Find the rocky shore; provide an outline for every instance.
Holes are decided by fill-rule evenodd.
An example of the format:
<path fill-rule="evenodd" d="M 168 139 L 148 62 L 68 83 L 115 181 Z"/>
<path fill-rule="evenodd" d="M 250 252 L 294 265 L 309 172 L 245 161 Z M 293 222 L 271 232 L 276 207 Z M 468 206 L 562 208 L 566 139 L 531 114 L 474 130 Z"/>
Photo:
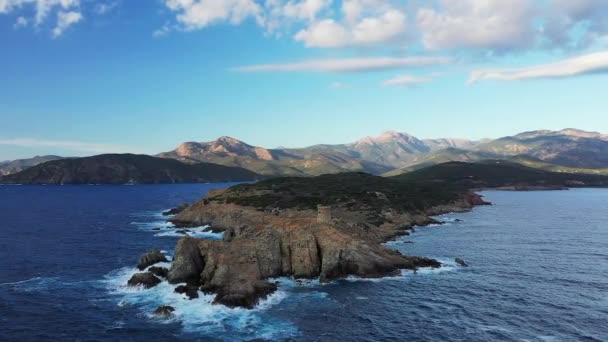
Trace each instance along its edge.
<path fill-rule="evenodd" d="M 168 282 L 179 285 L 176 291 L 182 293 L 195 293 L 199 290 L 216 295 L 214 303 L 235 307 L 253 308 L 259 302 L 278 288 L 271 278 L 290 277 L 297 279 L 319 279 L 322 283 L 349 276 L 375 278 L 395 275 L 404 269 L 414 270 L 420 267 L 440 267 L 440 262 L 429 258 L 403 255 L 381 244 L 400 235 L 407 235 L 413 227 L 439 223 L 429 216 L 447 212 L 471 210 L 475 205 L 487 204 L 479 195 L 469 192 L 453 193 L 437 198 L 436 194 L 425 202 L 429 206 L 417 208 L 405 199 L 398 186 L 391 193 L 386 186 L 397 185 L 383 178 L 367 175 L 355 175 L 356 182 L 346 183 L 355 186 L 358 195 L 343 187 L 326 188 L 323 181 L 318 184 L 326 193 L 314 187 L 305 191 L 292 184 L 279 185 L 280 180 L 265 181 L 254 185 L 243 185 L 212 192 L 206 198 L 186 207 L 181 207 L 170 221 L 178 227 L 212 226 L 214 230 L 224 232 L 224 240 L 211 240 L 197 239 L 187 236 L 178 241 L 171 267 L 166 276 Z M 313 206 L 309 204 L 318 198 L 325 198 L 326 202 Z M 156 283 L 150 275 L 137 277 Z M 161 260 L 156 254 L 142 259 Z M 301 180 L 311 182 L 320 181 L 318 177 Z M 409 195 L 417 194 L 415 190 L 409 189 Z M 344 176 L 332 175 L 337 180 Z M 371 185 L 376 191 L 366 190 Z M 268 203 L 268 196 L 274 200 Z M 298 199 L 293 201 L 289 197 Z"/>

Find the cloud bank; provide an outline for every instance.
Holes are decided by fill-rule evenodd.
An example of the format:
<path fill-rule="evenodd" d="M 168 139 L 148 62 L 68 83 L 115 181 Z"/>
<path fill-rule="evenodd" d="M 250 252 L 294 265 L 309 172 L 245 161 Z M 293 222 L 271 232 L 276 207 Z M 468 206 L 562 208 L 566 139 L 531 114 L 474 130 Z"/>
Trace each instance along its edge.
<path fill-rule="evenodd" d="M 16 138 L 12 139 L 0 139 L 0 145 L 5 145 L 23 147 L 32 147 L 36 148 L 45 147 L 59 148 L 69 150 L 96 153 L 125 153 L 131 150 L 129 147 L 117 145 L 105 144 L 100 144 L 76 141 L 49 140 L 29 138 Z"/>
<path fill-rule="evenodd" d="M 234 68 L 235 71 L 246 72 L 267 72 L 271 71 L 288 72 L 306 71 L 311 72 L 333 72 L 337 73 L 346 72 L 360 72 L 381 70 L 398 69 L 412 67 L 419 67 L 437 65 L 442 65 L 450 63 L 451 59 L 447 57 L 406 57 L 402 58 L 388 57 L 374 57 L 372 58 L 354 58 L 332 59 L 325 59 L 307 60 L 293 63 L 279 64 L 267 64 L 244 66 Z"/>
<path fill-rule="evenodd" d="M 550 78 L 562 78 L 588 74 L 608 72 L 608 51 L 604 51 L 581 56 L 551 63 L 519 68 L 497 69 L 481 69 L 472 71 L 470 77 L 469 82 L 473 83 L 485 80 L 500 80 L 507 81 Z"/>
<path fill-rule="evenodd" d="M 422 84 L 430 83 L 433 80 L 429 77 L 420 77 L 408 75 L 402 75 L 382 82 L 382 86 L 389 87 L 397 87 L 410 88 L 414 88 Z"/>
<path fill-rule="evenodd" d="M 608 0 L 443 0 L 421 1 L 387 0 L 159 0 L 144 3 L 148 6 L 159 6 L 158 16 L 164 17 L 165 25 L 150 28 L 150 33 L 160 37 L 173 32 L 202 30 L 214 25 L 239 25 L 249 21 L 258 26 L 261 34 L 295 40 L 307 48 L 324 49 L 379 46 L 401 49 L 414 46 L 429 50 L 478 50 L 488 53 L 507 53 L 544 49 L 579 50 L 608 41 Z M 126 3 L 119 0 L 0 0 L 0 15 L 15 14 L 14 28 L 30 26 L 39 28 L 44 22 L 53 22 L 50 36 L 55 37 L 63 34 L 70 27 L 82 22 L 87 18 L 105 14 Z"/>

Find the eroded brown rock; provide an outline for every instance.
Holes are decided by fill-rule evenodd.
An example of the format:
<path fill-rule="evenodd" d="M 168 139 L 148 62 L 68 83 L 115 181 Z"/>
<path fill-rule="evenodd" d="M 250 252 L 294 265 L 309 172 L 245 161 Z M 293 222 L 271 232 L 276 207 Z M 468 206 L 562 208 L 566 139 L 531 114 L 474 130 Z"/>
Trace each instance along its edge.
<path fill-rule="evenodd" d="M 319 278 L 322 282 L 351 275 L 361 277 L 381 277 L 398 273 L 400 269 L 414 269 L 418 267 L 439 267 L 440 263 L 431 259 L 405 256 L 384 247 L 376 242 L 392 234 L 401 227 L 395 224 L 373 233 L 366 232 L 370 228 L 362 222 L 359 227 L 346 220 L 344 214 L 340 215 L 330 224 L 318 223 L 315 211 L 285 211 L 278 215 L 259 211 L 252 208 L 229 205 L 208 203 L 198 207 L 196 213 L 186 211 L 178 215 L 182 219 L 186 216 L 205 221 L 213 218 L 223 225 L 234 220 L 238 216 L 239 227 L 246 227 L 226 240 L 199 240 L 187 237 L 181 239 L 178 244 L 169 277 L 170 282 L 184 282 L 198 275 L 202 291 L 216 293 L 215 303 L 249 308 L 276 290 L 276 285 L 267 281 L 268 278 L 291 276 L 298 278 Z M 420 218 L 410 217 L 411 223 L 417 222 Z M 206 222 L 215 225 L 215 221 Z"/>
<path fill-rule="evenodd" d="M 192 281 L 197 281 L 204 266 L 203 260 L 200 254 L 198 246 L 199 240 L 189 237 L 184 237 L 179 240 L 177 244 L 174 257 L 173 262 L 167 277 L 170 283 L 176 283 Z"/>

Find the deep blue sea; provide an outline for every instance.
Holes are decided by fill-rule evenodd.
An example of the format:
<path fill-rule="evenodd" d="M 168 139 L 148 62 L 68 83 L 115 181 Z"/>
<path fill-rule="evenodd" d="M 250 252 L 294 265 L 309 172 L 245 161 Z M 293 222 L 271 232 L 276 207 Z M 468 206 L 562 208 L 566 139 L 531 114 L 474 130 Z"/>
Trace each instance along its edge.
<path fill-rule="evenodd" d="M 338 341 L 608 341 L 608 189 L 592 189 L 546 192 L 482 192 L 495 205 L 477 208 L 469 213 L 444 215 L 445 225 L 419 228 L 410 236 L 386 244 L 405 253 L 436 258 L 447 264 L 443 268 L 379 280 L 348 279 L 325 285 L 312 282 L 299 285 L 288 279 L 281 279 L 280 290 L 254 310 L 230 309 L 210 304 L 212 297 L 203 295 L 192 302 L 173 292 L 173 287 L 163 284 L 147 291 L 124 287 L 139 256 L 151 248 L 162 248 L 170 255 L 179 236 L 166 226 L 160 212 L 173 206 L 198 199 L 210 188 L 225 186 L 221 184 L 187 185 L 89 186 L 0 186 L 0 341 L 163 341 L 167 340 L 202 341 L 273 340 Z M 176 317 L 168 322 L 149 315 L 162 303 L 176 307 Z M 454 266 L 454 257 L 461 257 L 471 265 L 467 268 Z M 197 230 L 195 235 L 207 238 L 222 237 Z"/>

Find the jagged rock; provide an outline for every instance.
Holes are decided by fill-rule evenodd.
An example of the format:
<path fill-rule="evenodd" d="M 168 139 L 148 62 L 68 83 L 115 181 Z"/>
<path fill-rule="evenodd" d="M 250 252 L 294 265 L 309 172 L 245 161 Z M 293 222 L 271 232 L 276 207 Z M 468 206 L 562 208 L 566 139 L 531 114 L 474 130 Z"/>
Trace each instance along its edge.
<path fill-rule="evenodd" d="M 258 302 L 259 299 L 264 298 L 276 291 L 278 285 L 264 281 L 257 281 L 253 283 L 244 283 L 229 288 L 220 288 L 217 292 L 217 294 L 214 300 L 214 304 L 222 304 L 229 307 L 242 307 L 250 309 L 254 307 Z"/>
<path fill-rule="evenodd" d="M 197 281 L 205 265 L 198 246 L 199 240 L 189 237 L 183 237 L 178 241 L 175 252 L 172 265 L 168 275 L 168 279 L 170 283 L 176 283 L 192 281 L 192 280 Z"/>
<path fill-rule="evenodd" d="M 167 278 L 169 270 L 168 269 L 164 267 L 153 266 L 149 268 L 148 271 L 156 276 L 163 278 Z"/>
<path fill-rule="evenodd" d="M 468 265 L 463 259 L 459 258 L 456 258 L 454 259 L 456 263 L 460 266 L 464 267 L 468 267 Z"/>
<path fill-rule="evenodd" d="M 153 313 L 159 317 L 168 318 L 172 317 L 175 310 L 176 309 L 171 306 L 164 305 L 160 306 L 159 306 Z"/>
<path fill-rule="evenodd" d="M 191 233 L 191 231 L 186 229 L 178 229 L 180 230 L 176 230 L 176 232 L 177 234 L 188 235 L 188 233 Z"/>
<path fill-rule="evenodd" d="M 164 262 L 168 261 L 165 256 L 160 250 L 156 249 L 155 249 L 153 250 L 152 250 L 140 257 L 139 261 L 137 266 L 139 270 L 143 270 L 149 266 L 155 264 L 159 262 Z"/>
<path fill-rule="evenodd" d="M 182 204 L 178 206 L 162 213 L 163 216 L 167 216 L 176 215 L 178 214 L 188 207 L 188 204 Z"/>
<path fill-rule="evenodd" d="M 199 297 L 198 292 L 198 286 L 194 285 L 180 285 L 175 288 L 174 292 L 181 294 L 186 294 L 187 297 L 191 300 Z"/>
<path fill-rule="evenodd" d="M 216 293 L 214 303 L 249 308 L 276 290 L 276 284 L 269 283 L 266 279 L 287 276 L 303 279 L 320 278 L 322 282 L 350 275 L 362 277 L 378 277 L 397 274 L 400 269 L 414 269 L 418 267 L 438 267 L 440 263 L 431 259 L 404 256 L 375 243 L 368 243 L 351 235 L 353 229 L 367 230 L 369 226 L 352 226 L 343 221 L 336 221 L 329 224 L 317 223 L 315 212 L 289 212 L 276 216 L 249 208 L 227 205 L 205 204 L 196 215 L 215 217 L 224 222 L 223 216 L 232 217 L 238 213 L 241 223 L 238 227 L 246 227 L 237 235 L 229 232 L 231 239 L 226 241 L 183 238 L 179 240 L 169 278 L 172 283 L 200 279 L 201 290 L 206 293 Z M 237 231 L 228 227 L 227 232 Z"/>
<path fill-rule="evenodd" d="M 131 286 L 138 286 L 142 285 L 145 288 L 150 288 L 155 286 L 162 282 L 161 281 L 161 280 L 149 272 L 146 272 L 142 273 L 137 273 L 132 276 L 128 281 L 128 285 Z"/>

